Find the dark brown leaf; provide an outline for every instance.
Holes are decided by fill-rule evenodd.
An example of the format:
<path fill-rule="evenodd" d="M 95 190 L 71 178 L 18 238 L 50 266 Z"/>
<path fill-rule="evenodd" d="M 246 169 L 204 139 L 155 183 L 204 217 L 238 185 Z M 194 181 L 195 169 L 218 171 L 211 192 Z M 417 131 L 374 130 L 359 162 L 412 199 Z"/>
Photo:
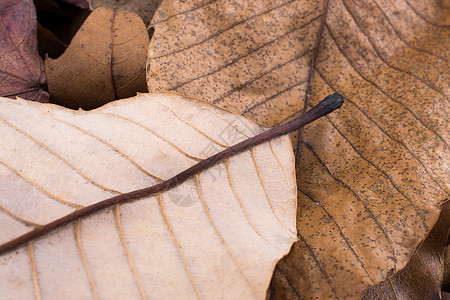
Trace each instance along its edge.
<path fill-rule="evenodd" d="M 41 57 L 45 57 L 47 55 L 52 58 L 56 58 L 60 56 L 64 52 L 67 47 L 68 46 L 64 43 L 49 30 L 42 25 L 38 24 L 38 40 L 39 46 L 38 50 Z"/>
<path fill-rule="evenodd" d="M 36 3 L 37 16 L 39 24 L 44 27 L 54 35 L 66 45 L 70 44 L 71 40 L 84 22 L 91 12 L 89 9 L 84 9 L 60 0 L 37 0 Z M 37 46 L 41 48 L 40 39 Z M 38 51 L 41 53 L 41 49 Z"/>
<path fill-rule="evenodd" d="M 414 300 L 431 299 L 433 295 L 440 292 L 442 288 L 443 275 L 444 269 L 444 252 L 447 241 L 450 224 L 450 202 L 446 202 L 443 206 L 441 214 L 437 222 L 427 238 L 420 245 L 412 256 L 407 266 L 391 278 L 384 282 L 366 289 L 362 300 L 389 299 L 403 299 Z"/>
<path fill-rule="evenodd" d="M 132 96 L 139 92 L 146 92 L 145 68 L 146 49 L 149 39 L 145 26 L 139 16 L 135 14 L 102 8 L 98 8 L 91 14 L 75 36 L 66 51 L 57 59 L 46 59 L 45 64 L 48 80 L 49 89 L 53 102 L 71 108 L 93 109 L 113 100 Z"/>
<path fill-rule="evenodd" d="M 46 80 L 43 63 L 37 52 L 37 38 L 36 34 L 37 28 L 35 9 L 31 0 L 10 0 L 10 1 L 0 1 L 0 96 L 14 98 L 17 96 L 28 100 L 33 100 L 41 102 L 48 102 L 49 96 L 45 90 L 46 86 Z"/>

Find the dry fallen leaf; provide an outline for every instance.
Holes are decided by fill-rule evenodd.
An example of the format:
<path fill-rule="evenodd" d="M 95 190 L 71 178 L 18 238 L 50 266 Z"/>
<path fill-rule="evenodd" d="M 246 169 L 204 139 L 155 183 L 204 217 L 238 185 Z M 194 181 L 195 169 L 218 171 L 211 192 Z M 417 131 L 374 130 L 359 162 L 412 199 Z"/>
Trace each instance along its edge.
<path fill-rule="evenodd" d="M 195 96 L 242 114 L 266 125 L 273 126 L 302 109 L 302 104 L 298 102 L 304 95 L 308 78 L 308 67 L 314 52 L 316 33 L 315 29 L 320 23 L 322 5 L 317 1 L 313 1 L 309 4 L 304 1 L 249 1 L 244 4 L 240 1 L 213 1 L 206 4 L 199 0 L 183 3 L 163 2 L 154 17 L 150 26 L 156 29 L 148 50 L 148 60 L 147 81 L 150 92 L 172 90 Z"/>
<path fill-rule="evenodd" d="M 146 25 L 148 25 L 152 18 L 156 10 L 162 1 L 163 0 L 125 0 L 127 1 L 119 0 L 89 0 L 93 9 L 100 7 L 106 7 L 112 9 L 119 9 L 117 10 L 132 12 L 138 14 L 143 20 Z"/>
<path fill-rule="evenodd" d="M 65 52 L 57 59 L 47 58 L 45 62 L 49 88 L 52 98 L 52 102 L 71 108 L 77 108 L 90 109 L 98 107 L 110 101 L 135 95 L 138 92 L 146 91 L 145 76 L 145 65 L 146 49 L 149 39 L 146 29 L 141 19 L 135 14 L 103 8 L 99 8 L 91 13 L 75 36 Z"/>
<path fill-rule="evenodd" d="M 434 294 L 438 293 L 442 290 L 444 267 L 444 252 L 447 241 L 450 224 L 450 201 L 443 205 L 439 219 L 427 238 L 421 243 L 412 256 L 407 266 L 395 275 L 379 285 L 368 288 L 364 293 L 363 300 L 380 299 L 403 299 L 416 300 L 431 299 Z"/>
<path fill-rule="evenodd" d="M 275 273 L 272 290 L 273 298 L 283 298 L 283 292 L 290 292 L 289 297 L 306 299 L 359 298 L 366 287 L 381 282 L 405 266 L 413 251 L 426 236 L 438 218 L 440 205 L 449 196 L 449 107 L 448 102 L 450 71 L 448 62 L 450 37 L 448 8 L 440 6 L 438 1 L 428 2 L 396 0 L 389 2 L 384 0 L 351 2 L 346 0 L 329 1 L 218 1 L 204 2 L 199 0 L 182 3 L 162 2 L 152 21 L 155 32 L 148 50 L 147 81 L 150 91 L 172 90 L 196 96 L 268 125 L 274 125 L 292 118 L 334 91 L 342 93 L 349 102 L 341 111 L 302 129 L 298 171 L 299 199 L 297 226 L 300 241 L 295 244 L 289 256 L 279 263 Z"/>
<path fill-rule="evenodd" d="M 13 299 L 86 299 L 90 298 L 115 299 L 155 298 L 159 299 L 194 298 L 264 299 L 276 262 L 287 253 L 295 239 L 296 188 L 293 153 L 289 136 L 282 136 L 231 157 L 170 190 L 132 202 L 116 205 L 63 227 L 0 256 L 0 291 Z M 55 105 L 0 98 L 0 229 L 0 246 L 40 225 L 45 225 L 74 211 L 115 195 L 153 185 L 236 143 L 262 132 L 265 128 L 239 116 L 206 103 L 174 94 L 142 94 L 133 98 L 114 102 L 89 112 L 68 110 Z"/>
<path fill-rule="evenodd" d="M 46 85 L 46 80 L 43 63 L 37 52 L 37 39 L 36 34 L 37 26 L 35 9 L 32 0 L 11 0 L 11 1 L 0 1 L 0 96 L 14 98 L 17 96 L 27 99 L 42 102 L 48 102 L 49 94 L 45 91 Z"/>

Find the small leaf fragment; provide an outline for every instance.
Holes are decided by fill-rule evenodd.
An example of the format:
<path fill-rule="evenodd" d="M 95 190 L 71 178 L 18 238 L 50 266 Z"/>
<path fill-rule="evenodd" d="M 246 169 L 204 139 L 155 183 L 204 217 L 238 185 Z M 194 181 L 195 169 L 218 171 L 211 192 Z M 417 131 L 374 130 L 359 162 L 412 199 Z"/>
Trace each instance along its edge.
<path fill-rule="evenodd" d="M 37 24 L 34 3 L 30 0 L 0 1 L 0 96 L 14 98 L 18 96 L 25 99 L 41 102 L 48 102 L 49 96 L 45 90 L 46 86 L 46 77 L 42 60 L 38 55 L 36 30 L 37 32 Z"/>
<path fill-rule="evenodd" d="M 365 290 L 362 300 L 389 299 L 405 299 L 414 300 L 431 299 L 434 294 L 441 292 L 443 284 L 444 270 L 444 253 L 446 246 L 450 225 L 450 202 L 446 202 L 443 206 L 440 216 L 434 227 L 428 236 L 415 251 L 406 267 L 391 278 L 384 282 Z"/>
<path fill-rule="evenodd" d="M 152 18 L 156 10 L 162 1 L 163 0 L 130 0 L 126 1 L 120 0 L 90 0 L 91 5 L 93 9 L 100 7 L 104 7 L 112 9 L 118 9 L 118 10 L 130 12 L 138 14 L 143 20 L 146 26 L 148 25 Z"/>

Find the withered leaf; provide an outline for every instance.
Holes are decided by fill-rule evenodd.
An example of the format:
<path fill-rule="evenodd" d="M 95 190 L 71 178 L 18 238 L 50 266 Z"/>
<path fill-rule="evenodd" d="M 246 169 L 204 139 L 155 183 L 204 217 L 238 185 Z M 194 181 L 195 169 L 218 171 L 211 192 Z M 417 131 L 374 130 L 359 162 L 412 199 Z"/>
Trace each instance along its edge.
<path fill-rule="evenodd" d="M 146 49 L 149 39 L 145 26 L 138 15 L 105 8 L 99 8 L 90 14 L 64 53 L 57 59 L 46 58 L 45 65 L 47 74 L 49 89 L 53 102 L 71 108 L 93 109 L 113 100 L 134 95 L 138 92 L 146 91 L 145 74 L 145 65 Z"/>
<path fill-rule="evenodd" d="M 0 255 L 0 291 L 13 299 L 152 299 L 264 299 L 276 262 L 287 253 L 295 239 L 296 189 L 294 159 L 289 137 L 284 135 L 235 155 L 191 177 L 186 181 L 169 190 L 114 205 L 64 226 Z M 123 193 L 154 185 L 237 143 L 268 129 L 247 119 L 204 102 L 174 94 L 141 94 L 133 98 L 113 102 L 89 112 L 69 110 L 55 105 L 0 98 L 0 229 L 0 247 L 17 237 L 41 225 L 45 225 L 74 211 L 93 206 L 101 200 Z"/>
<path fill-rule="evenodd" d="M 37 28 L 36 15 L 34 5 L 31 0 L 0 1 L 0 96 L 13 98 L 19 96 L 25 99 L 43 102 L 48 102 L 49 96 L 46 90 L 46 78 L 43 63 L 37 52 L 37 39 L 36 34 Z"/>
<path fill-rule="evenodd" d="M 434 227 L 426 239 L 421 243 L 412 256 L 406 267 L 391 278 L 380 284 L 371 287 L 365 290 L 363 300 L 388 299 L 404 299 L 415 300 L 430 299 L 442 290 L 444 267 L 444 253 L 450 226 L 450 202 L 446 202 L 443 206 L 440 216 Z"/>
<path fill-rule="evenodd" d="M 148 50 L 147 82 L 150 91 L 172 90 L 196 96 L 268 125 L 274 125 L 292 118 L 334 91 L 342 93 L 350 104 L 335 114 L 306 127 L 301 133 L 300 156 L 297 173 L 299 190 L 297 228 L 300 241 L 295 244 L 290 254 L 279 263 L 272 288 L 274 299 L 281 298 L 283 291 L 291 291 L 290 297 L 330 299 L 360 297 L 365 287 L 379 283 L 406 266 L 413 251 L 427 235 L 438 218 L 440 205 L 449 196 L 449 127 L 448 83 L 450 79 L 449 57 L 450 29 L 445 25 L 449 12 L 437 2 L 426 2 L 427 10 L 417 1 L 305 1 L 256 1 L 190 1 L 182 3 L 163 2 L 151 22 L 156 31 Z"/>

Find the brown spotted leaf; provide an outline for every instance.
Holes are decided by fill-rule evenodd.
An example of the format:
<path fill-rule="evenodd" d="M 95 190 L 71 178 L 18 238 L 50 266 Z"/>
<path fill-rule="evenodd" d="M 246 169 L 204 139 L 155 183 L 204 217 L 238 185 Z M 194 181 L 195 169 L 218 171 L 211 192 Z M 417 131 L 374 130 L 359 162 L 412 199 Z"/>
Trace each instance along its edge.
<path fill-rule="evenodd" d="M 366 289 L 364 295 L 363 300 L 387 299 L 407 299 L 414 300 L 431 299 L 434 294 L 439 293 L 442 289 L 444 273 L 444 253 L 447 241 L 450 224 L 450 202 L 446 202 L 443 206 L 440 216 L 434 227 L 427 238 L 421 243 L 412 256 L 406 267 L 391 278 L 380 284 Z"/>
<path fill-rule="evenodd" d="M 426 2 L 398 0 L 389 2 L 384 0 L 351 2 L 346 0 L 326 1 L 287 0 L 271 1 L 256 0 L 252 1 L 189 1 L 185 3 L 163 2 L 152 20 L 155 31 L 148 53 L 147 83 L 150 91 L 171 90 L 190 94 L 235 111 L 267 125 L 274 125 L 292 118 L 334 91 L 342 93 L 348 101 L 340 111 L 305 128 L 301 133 L 297 176 L 299 190 L 297 227 L 299 239 L 288 256 L 278 264 L 271 291 L 274 298 L 359 298 L 367 286 L 378 284 L 405 267 L 413 251 L 427 235 L 439 216 L 439 205 L 447 199 L 449 191 L 449 93 L 450 30 L 448 26 L 449 10 L 438 1 Z"/>
<path fill-rule="evenodd" d="M 37 52 L 37 26 L 35 8 L 31 0 L 0 1 L 0 96 L 14 98 L 18 96 L 29 100 L 33 100 L 41 102 L 48 102 L 49 94 L 44 90 L 46 87 L 46 80 L 43 63 Z"/>
<path fill-rule="evenodd" d="M 91 13 L 75 36 L 65 52 L 57 59 L 46 58 L 45 67 L 47 73 L 49 89 L 53 102 L 71 108 L 93 109 L 114 100 L 135 95 L 138 92 L 146 91 L 145 76 L 145 65 L 146 49 L 149 39 L 145 26 L 138 15 L 104 8 L 100 8 Z"/>
<path fill-rule="evenodd" d="M 163 0 L 101 0 L 89 0 L 90 3 L 93 9 L 100 7 L 106 7 L 108 8 L 131 12 L 138 14 L 143 20 L 146 25 L 148 25 L 152 18 L 156 10 L 162 1 Z"/>

